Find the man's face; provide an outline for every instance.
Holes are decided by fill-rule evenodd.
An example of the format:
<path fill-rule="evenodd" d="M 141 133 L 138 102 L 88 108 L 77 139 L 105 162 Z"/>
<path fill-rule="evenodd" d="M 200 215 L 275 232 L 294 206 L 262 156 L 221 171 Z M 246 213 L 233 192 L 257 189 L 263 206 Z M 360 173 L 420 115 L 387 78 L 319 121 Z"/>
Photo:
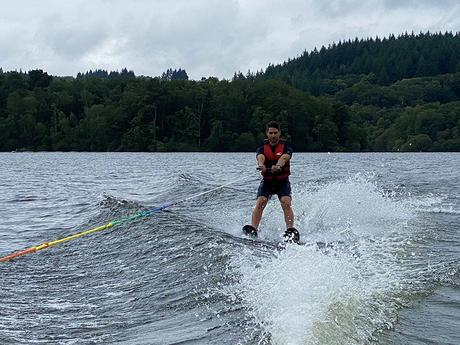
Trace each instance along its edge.
<path fill-rule="evenodd" d="M 271 127 L 269 127 L 266 133 L 267 136 L 270 143 L 273 144 L 277 144 L 279 140 L 281 133 L 278 129 Z"/>

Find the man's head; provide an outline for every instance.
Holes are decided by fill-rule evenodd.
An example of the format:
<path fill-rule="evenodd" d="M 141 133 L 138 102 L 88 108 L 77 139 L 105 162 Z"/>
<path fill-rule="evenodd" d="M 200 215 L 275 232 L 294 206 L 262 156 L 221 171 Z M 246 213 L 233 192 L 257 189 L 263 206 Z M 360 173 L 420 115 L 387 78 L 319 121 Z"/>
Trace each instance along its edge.
<path fill-rule="evenodd" d="M 275 145 L 277 144 L 280 138 L 281 134 L 280 126 L 278 122 L 274 121 L 271 121 L 266 124 L 266 134 L 270 144 Z"/>

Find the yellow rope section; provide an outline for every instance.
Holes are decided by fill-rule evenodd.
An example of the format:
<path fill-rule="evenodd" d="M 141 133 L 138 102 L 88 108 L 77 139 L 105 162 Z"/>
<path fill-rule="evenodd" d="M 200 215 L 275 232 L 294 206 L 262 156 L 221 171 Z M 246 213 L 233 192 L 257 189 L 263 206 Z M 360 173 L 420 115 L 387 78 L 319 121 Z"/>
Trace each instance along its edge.
<path fill-rule="evenodd" d="M 76 238 L 80 237 L 99 231 L 112 227 L 114 224 L 114 222 L 110 222 L 106 224 L 89 230 L 87 230 L 79 233 L 60 239 L 44 243 L 37 246 L 31 247 L 27 249 L 13 253 L 4 257 L 0 258 L 0 262 L 5 262 L 17 257 L 29 254 L 30 253 L 36 252 L 61 243 L 69 241 Z"/>

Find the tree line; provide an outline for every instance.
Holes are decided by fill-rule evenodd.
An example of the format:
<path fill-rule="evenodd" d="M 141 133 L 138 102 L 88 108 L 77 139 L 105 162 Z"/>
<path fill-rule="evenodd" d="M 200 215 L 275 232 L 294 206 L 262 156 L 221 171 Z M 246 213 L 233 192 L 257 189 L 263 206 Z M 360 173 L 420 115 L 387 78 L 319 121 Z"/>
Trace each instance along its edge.
<path fill-rule="evenodd" d="M 252 151 L 264 137 L 264 124 L 270 120 L 276 120 L 281 123 L 283 134 L 291 143 L 296 151 L 460 151 L 460 38 L 458 34 L 437 34 L 403 35 L 396 37 L 341 42 L 276 66 L 270 66 L 263 72 L 243 74 L 237 72 L 232 80 L 221 80 L 211 77 L 197 81 L 189 80 L 186 71 L 169 69 L 160 77 L 137 76 L 131 71 L 111 72 L 99 70 L 78 74 L 76 78 L 51 76 L 42 70 L 0 72 L 0 150 L 117 151 Z M 418 68 L 421 57 L 438 67 L 428 69 Z M 399 62 L 408 57 L 417 64 Z M 394 67 L 386 71 L 382 66 Z M 406 55 L 402 47 L 407 47 Z"/>
<path fill-rule="evenodd" d="M 323 46 L 320 50 L 315 49 L 310 52 L 305 51 L 300 57 L 289 60 L 277 66 L 269 65 L 265 72 L 255 74 L 258 78 L 283 80 L 290 85 L 309 92 L 314 95 L 327 94 L 333 94 L 348 85 L 339 85 L 333 81 L 341 76 L 352 75 L 372 74 L 375 82 L 380 85 L 389 85 L 399 80 L 417 77 L 435 76 L 441 74 L 460 72 L 460 33 L 432 33 L 428 32 L 417 34 L 388 35 L 390 37 L 347 40 L 332 44 L 327 48 Z"/>

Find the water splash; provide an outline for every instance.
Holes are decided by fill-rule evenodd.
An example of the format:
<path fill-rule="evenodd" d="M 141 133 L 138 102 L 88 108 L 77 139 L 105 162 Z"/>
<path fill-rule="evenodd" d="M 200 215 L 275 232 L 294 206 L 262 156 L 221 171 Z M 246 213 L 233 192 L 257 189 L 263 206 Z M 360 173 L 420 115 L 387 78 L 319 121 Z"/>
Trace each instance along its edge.
<path fill-rule="evenodd" d="M 327 241 L 332 235 L 332 239 L 346 239 L 352 235 L 358 237 L 373 236 L 397 229 L 415 216 L 408 203 L 397 199 L 394 191 L 385 191 L 376 184 L 372 176 L 357 175 L 341 180 L 331 182 L 323 186 L 313 186 L 316 191 L 312 192 L 304 191 L 305 197 L 301 200 L 300 209 L 304 216 L 300 220 L 301 228 L 311 237 Z"/>
<path fill-rule="evenodd" d="M 250 254 L 239 257 L 234 257 L 231 264 L 240 274 L 241 278 L 235 288 L 244 304 L 248 306 L 251 314 L 258 324 L 274 344 L 303 344 L 312 338 L 315 324 L 320 320 L 326 318 L 330 304 L 339 301 L 357 288 L 356 282 L 353 278 L 356 274 L 354 267 L 347 261 L 334 256 L 326 256 L 312 247 L 290 245 L 283 251 L 279 252 L 272 258 L 260 258 L 254 259 Z"/>
<path fill-rule="evenodd" d="M 398 310 L 407 300 L 406 296 L 420 292 L 423 281 L 417 278 L 425 268 L 412 265 L 417 257 L 410 249 L 410 239 L 417 235 L 417 228 L 411 225 L 417 214 L 410 202 L 401 195 L 389 190 L 385 191 L 369 176 L 357 175 L 348 178 L 319 185 L 308 185 L 296 203 L 297 223 L 307 246 L 288 246 L 285 251 L 276 252 L 272 255 L 262 255 L 251 248 L 231 257 L 231 271 L 238 276 L 237 283 L 227 289 L 233 295 L 237 294 L 256 325 L 262 329 L 264 337 L 259 341 L 280 344 L 362 344 L 374 339 L 381 330 L 391 328 L 396 320 Z M 265 226 L 276 231 L 283 213 L 276 211 L 276 203 L 271 203 L 265 216 Z M 330 246 L 321 249 L 316 244 L 317 240 L 330 242 Z"/>

